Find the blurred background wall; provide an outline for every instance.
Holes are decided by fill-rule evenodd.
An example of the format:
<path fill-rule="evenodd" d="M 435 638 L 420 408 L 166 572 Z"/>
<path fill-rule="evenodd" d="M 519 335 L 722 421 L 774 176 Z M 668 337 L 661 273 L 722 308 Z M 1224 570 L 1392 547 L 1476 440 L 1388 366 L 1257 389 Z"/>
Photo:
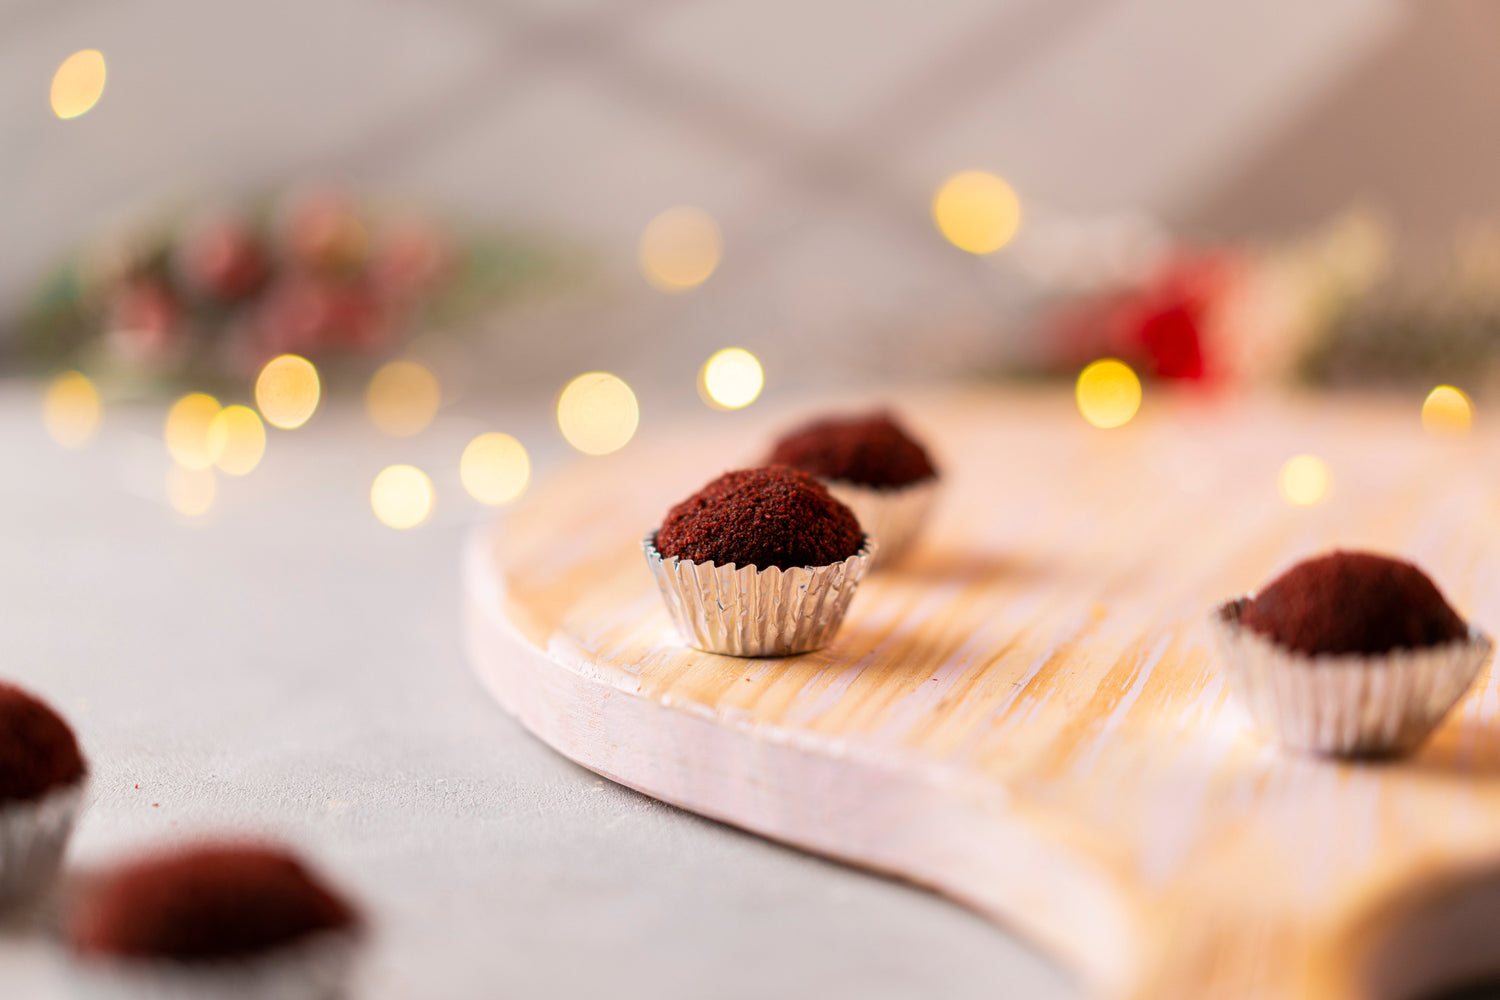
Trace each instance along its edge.
<path fill-rule="evenodd" d="M 600 275 L 587 292 L 507 319 L 487 340 L 497 380 L 547 386 L 585 366 L 689 380 L 705 349 L 744 343 L 773 368 L 805 378 L 967 371 L 994 364 L 1014 348 L 1025 305 L 1039 294 L 1032 248 L 1051 220 L 1115 219 L 1134 231 L 1259 238 L 1297 232 L 1355 204 L 1379 209 L 1415 247 L 1442 245 L 1462 222 L 1500 207 L 1500 68 L 1494 58 L 1500 10 L 1491 0 L 1235 0 L 948 0 L 925 3 L 891 0 L 260 0 L 254 4 L 184 0 L 0 0 L 0 312 L 14 308 L 51 260 L 113 222 L 187 198 L 214 200 L 316 180 L 421 201 L 462 220 L 530 229 L 585 246 Z M 989 258 L 956 252 L 933 227 L 928 205 L 942 179 L 968 167 L 996 172 L 1018 191 L 1026 219 L 1014 246 Z M 640 278 L 635 252 L 643 228 L 658 212 L 681 203 L 706 208 L 724 232 L 723 262 L 710 281 L 686 295 L 662 295 Z M 65 122 L 49 112 L 46 88 L 60 59 L 85 46 L 107 54 L 110 84 L 97 108 Z"/>

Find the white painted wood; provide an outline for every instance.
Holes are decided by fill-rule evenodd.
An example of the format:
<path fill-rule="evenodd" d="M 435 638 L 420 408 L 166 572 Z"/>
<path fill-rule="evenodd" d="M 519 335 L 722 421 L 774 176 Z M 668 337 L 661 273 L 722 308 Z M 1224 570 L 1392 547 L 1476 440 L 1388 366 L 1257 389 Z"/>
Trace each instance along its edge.
<path fill-rule="evenodd" d="M 1500 692 L 1488 671 L 1426 748 L 1404 763 L 1355 765 L 1284 755 L 1259 737 L 1228 698 L 1202 618 L 1220 598 L 1254 587 L 1291 559 L 1338 544 L 1381 548 L 1414 557 L 1479 625 L 1500 617 L 1500 493 L 1481 459 L 1493 443 L 1483 435 L 1452 441 L 1423 436 L 1412 404 L 1290 405 L 1159 403 L 1117 433 L 1086 427 L 1062 396 L 995 397 L 950 393 L 907 399 L 905 407 L 942 455 L 947 489 L 929 538 L 907 563 L 865 582 L 838 641 L 825 651 L 782 660 L 741 660 L 694 652 L 675 640 L 636 544 L 669 503 L 722 469 L 726 456 L 757 454 L 764 440 L 703 430 L 579 465 L 539 488 L 498 527 L 476 534 L 466 561 L 469 637 L 478 670 L 493 695 L 540 737 L 579 763 L 646 793 L 785 842 L 929 885 L 994 917 L 1056 955 L 1100 997 L 1412 998 L 1456 975 L 1500 969 L 1493 919 L 1500 915 Z M 1307 450 L 1330 461 L 1335 487 L 1323 506 L 1292 509 L 1277 495 L 1276 474 L 1285 457 Z"/>

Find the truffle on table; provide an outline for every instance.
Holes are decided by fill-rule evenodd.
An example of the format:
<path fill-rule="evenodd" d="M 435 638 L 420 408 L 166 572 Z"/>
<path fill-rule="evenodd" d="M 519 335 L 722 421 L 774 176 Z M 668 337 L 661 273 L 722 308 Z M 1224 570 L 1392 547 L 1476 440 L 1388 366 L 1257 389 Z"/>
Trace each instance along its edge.
<path fill-rule="evenodd" d="M 768 460 L 770 464 L 786 465 L 823 479 L 836 480 L 877 488 L 897 488 L 934 478 L 937 473 L 925 449 L 900 425 L 889 411 L 880 410 L 866 415 L 821 418 L 787 434 L 777 441 Z"/>
<path fill-rule="evenodd" d="M 74 733 L 66 722 L 44 702 L 13 684 L 0 683 L 0 902 L 9 903 L 38 893 L 57 873 L 78 812 L 88 771 Z"/>

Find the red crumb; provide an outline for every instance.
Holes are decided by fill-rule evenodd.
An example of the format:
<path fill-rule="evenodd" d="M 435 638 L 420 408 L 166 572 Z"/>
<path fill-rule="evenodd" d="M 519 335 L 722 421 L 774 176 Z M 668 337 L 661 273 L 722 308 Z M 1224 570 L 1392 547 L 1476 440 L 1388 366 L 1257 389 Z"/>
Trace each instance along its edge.
<path fill-rule="evenodd" d="M 850 509 L 831 496 L 823 485 L 801 471 L 774 466 L 726 473 L 669 511 L 656 537 L 656 547 L 663 557 L 726 565 L 787 568 L 831 565 L 857 554 L 863 543 L 863 532 Z"/>
<path fill-rule="evenodd" d="M 1337 551 L 1298 563 L 1264 588 L 1242 613 L 1241 623 L 1288 649 L 1309 655 L 1350 653 L 1373 654 L 1400 648 L 1421 648 L 1449 642 L 1467 635 L 1467 627 L 1426 574 L 1410 563 L 1370 553 Z"/>
<path fill-rule="evenodd" d="M 146 857 L 116 868 L 84 888 L 69 918 L 68 938 L 77 952 L 131 958 L 164 958 L 185 961 L 210 961 L 265 952 L 321 932 L 356 930 L 360 921 L 350 905 L 314 878 L 296 859 L 279 849 L 222 843 Z"/>
<path fill-rule="evenodd" d="M 65 721 L 43 702 L 14 685 L 0 683 L 0 801 L 37 799 L 52 789 L 77 782 L 84 776 L 86 768 L 74 734 Z"/>
<path fill-rule="evenodd" d="M 769 459 L 769 464 L 787 465 L 824 479 L 839 480 L 872 487 L 899 487 L 934 477 L 936 471 L 923 447 L 906 432 L 889 412 L 879 411 L 862 416 L 824 418 L 806 425 L 780 438 Z"/>

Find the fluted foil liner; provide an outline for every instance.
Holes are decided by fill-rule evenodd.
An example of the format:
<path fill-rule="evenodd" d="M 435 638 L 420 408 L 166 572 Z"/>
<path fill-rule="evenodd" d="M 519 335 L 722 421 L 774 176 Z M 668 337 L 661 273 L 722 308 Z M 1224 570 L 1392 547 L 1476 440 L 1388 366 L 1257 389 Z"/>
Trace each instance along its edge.
<path fill-rule="evenodd" d="M 872 561 L 871 569 L 896 563 L 915 541 L 936 497 L 939 481 L 935 476 L 903 487 L 878 488 L 832 479 L 821 480 L 835 498 L 851 508 L 862 529 L 878 543 L 878 550 Z"/>
<path fill-rule="evenodd" d="M 782 569 L 688 561 L 664 557 L 655 549 L 655 532 L 641 543 L 676 629 L 687 644 L 707 652 L 748 657 L 787 656 L 819 649 L 831 642 L 841 624 L 858 585 L 867 570 L 878 544 L 867 533 L 860 551 L 841 562 L 822 567 Z"/>
<path fill-rule="evenodd" d="M 263 954 L 216 961 L 184 962 L 167 959 L 86 957 L 75 962 L 71 970 L 71 994 L 81 1000 L 340 1000 L 347 996 L 351 972 L 358 955 L 358 936 L 350 931 L 323 932 L 301 942 L 283 946 Z"/>
<path fill-rule="evenodd" d="M 1348 654 L 1311 656 L 1284 649 L 1239 622 L 1251 597 L 1242 597 L 1222 604 L 1211 616 L 1211 625 L 1228 667 L 1230 685 L 1257 724 L 1292 749 L 1326 755 L 1352 757 L 1397 754 L 1418 747 L 1463 696 L 1491 658 L 1495 647 L 1491 638 L 1472 627 L 1466 638 L 1422 649 L 1398 649 L 1375 655 Z"/>
<path fill-rule="evenodd" d="M 50 791 L 34 801 L 16 801 L 0 806 L 0 904 L 9 904 L 39 894 L 56 876 L 81 805 L 84 782 L 79 781 Z"/>

